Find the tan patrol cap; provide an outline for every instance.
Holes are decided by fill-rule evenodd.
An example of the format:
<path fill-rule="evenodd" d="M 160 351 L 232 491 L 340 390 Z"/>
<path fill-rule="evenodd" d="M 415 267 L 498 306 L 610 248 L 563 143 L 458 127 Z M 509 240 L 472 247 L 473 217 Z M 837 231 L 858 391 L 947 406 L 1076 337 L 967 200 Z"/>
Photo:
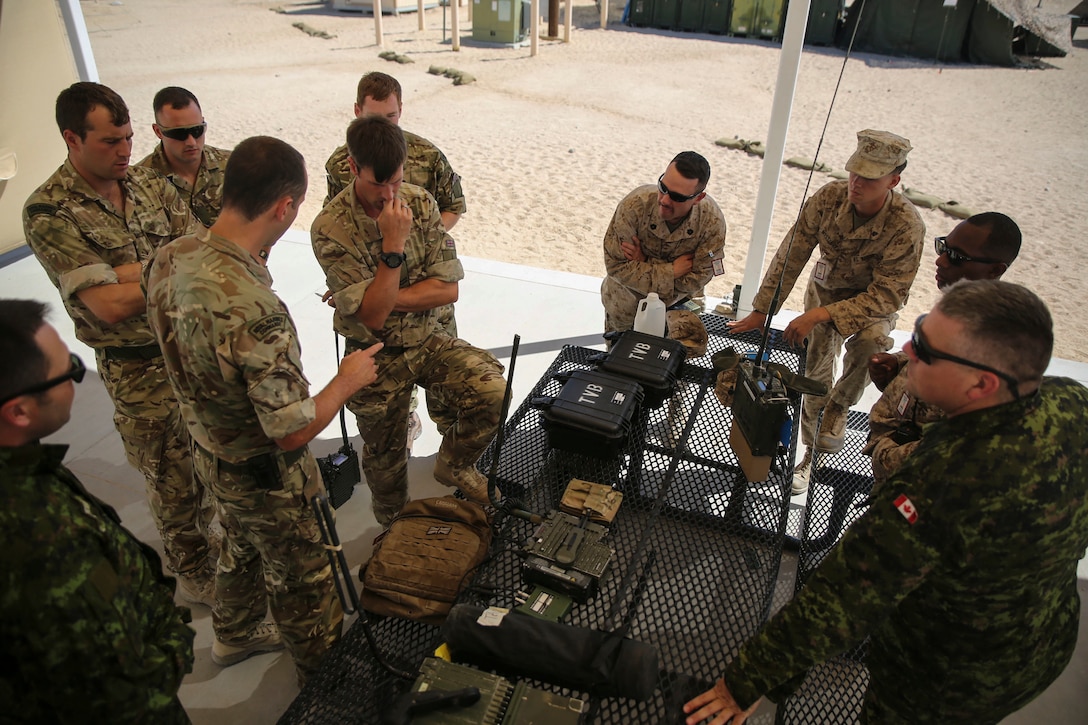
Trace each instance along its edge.
<path fill-rule="evenodd" d="M 885 131 L 866 129 L 857 133 L 858 143 L 857 149 L 845 165 L 846 170 L 868 179 L 877 179 L 890 174 L 906 161 L 908 152 L 913 148 L 907 139 Z"/>
<path fill-rule="evenodd" d="M 688 357 L 700 357 L 706 354 L 708 342 L 708 333 L 700 318 L 692 312 L 687 310 L 671 310 L 666 313 L 667 336 L 682 343 L 686 349 Z"/>

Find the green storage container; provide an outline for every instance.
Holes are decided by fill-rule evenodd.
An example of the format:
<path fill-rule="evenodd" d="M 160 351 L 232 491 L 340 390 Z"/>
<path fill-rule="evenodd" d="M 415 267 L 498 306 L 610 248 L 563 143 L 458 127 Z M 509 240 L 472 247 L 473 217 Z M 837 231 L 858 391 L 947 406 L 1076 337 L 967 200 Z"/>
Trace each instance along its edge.
<path fill-rule="evenodd" d="M 627 21 L 629 25 L 640 27 L 648 26 L 652 24 L 654 8 L 654 0 L 630 0 L 628 20 Z"/>
<path fill-rule="evenodd" d="M 725 34 L 730 32 L 730 25 L 732 5 L 732 0 L 705 0 L 703 19 L 703 30 L 710 33 Z"/>
<path fill-rule="evenodd" d="M 653 19 L 652 26 L 656 28 L 665 29 L 675 29 L 678 25 L 680 5 L 680 0 L 655 0 L 653 14 Z"/>
<path fill-rule="evenodd" d="M 678 28 L 685 31 L 703 32 L 704 28 L 704 9 L 706 4 L 706 0 L 680 0 L 680 7 L 678 21 Z"/>
<path fill-rule="evenodd" d="M 730 26 L 730 32 L 735 35 L 773 39 L 780 39 L 783 29 L 785 0 L 733 0 L 732 19 Z"/>
<path fill-rule="evenodd" d="M 530 16 L 529 3 L 525 0 L 473 0 L 473 21 L 472 39 L 477 41 L 507 44 L 518 44 L 527 37 Z"/>
<path fill-rule="evenodd" d="M 825 45 L 829 46 L 834 45 L 845 2 L 844 0 L 811 0 L 810 8 L 805 37 L 805 44 Z"/>

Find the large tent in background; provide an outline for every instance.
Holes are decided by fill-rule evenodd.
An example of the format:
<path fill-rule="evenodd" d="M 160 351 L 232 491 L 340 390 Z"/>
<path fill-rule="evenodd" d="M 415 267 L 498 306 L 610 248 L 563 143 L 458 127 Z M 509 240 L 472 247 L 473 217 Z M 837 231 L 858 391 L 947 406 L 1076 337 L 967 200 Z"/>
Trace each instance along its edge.
<path fill-rule="evenodd" d="M 854 50 L 883 54 L 1006 66 L 1018 65 L 1018 55 L 1062 57 L 1071 49 L 1070 16 L 1045 13 L 1035 7 L 1035 0 L 864 0 L 855 0 L 847 10 L 841 40 L 843 46 L 847 45 L 856 24 L 858 29 Z"/>

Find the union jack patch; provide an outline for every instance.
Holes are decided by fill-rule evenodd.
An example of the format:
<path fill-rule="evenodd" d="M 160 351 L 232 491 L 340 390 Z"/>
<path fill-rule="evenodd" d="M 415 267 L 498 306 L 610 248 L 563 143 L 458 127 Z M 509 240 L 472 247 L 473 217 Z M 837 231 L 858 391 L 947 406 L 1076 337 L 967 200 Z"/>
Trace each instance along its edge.
<path fill-rule="evenodd" d="M 918 514 L 914 505 L 906 495 L 901 494 L 894 500 L 894 505 L 908 522 L 911 526 L 918 521 Z"/>
<path fill-rule="evenodd" d="M 447 249 L 455 249 L 455 243 L 452 237 L 447 237 L 445 241 L 445 245 Z"/>

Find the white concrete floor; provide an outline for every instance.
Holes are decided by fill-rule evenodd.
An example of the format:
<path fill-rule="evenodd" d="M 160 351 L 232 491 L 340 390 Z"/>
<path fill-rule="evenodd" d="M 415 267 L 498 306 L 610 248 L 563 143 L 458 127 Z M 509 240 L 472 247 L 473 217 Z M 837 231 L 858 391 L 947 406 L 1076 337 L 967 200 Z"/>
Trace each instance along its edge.
<path fill-rule="evenodd" d="M 463 259 L 466 274 L 456 312 L 461 337 L 492 351 L 507 365 L 514 333 L 521 334 L 521 346 L 515 369 L 512 409 L 522 401 L 565 343 L 603 349 L 599 279 L 475 259 Z M 77 340 L 58 295 L 32 255 L 0 266 L 0 296 L 32 298 L 49 302 L 53 308 L 50 320 L 73 350 L 91 364 L 91 370 L 78 388 L 71 422 L 50 441 L 69 444 L 67 463 L 89 489 L 116 508 L 130 531 L 162 551 L 147 508 L 142 478 L 126 463 L 121 443 L 112 423 L 112 406 L 93 367 L 93 353 Z M 229 668 L 219 668 L 209 659 L 212 637 L 210 609 L 193 606 L 193 624 L 196 630 L 196 664 L 181 688 L 181 699 L 196 725 L 274 723 L 297 694 L 293 667 L 286 653 L 263 654 Z M 269 262 L 277 292 L 290 309 L 301 335 L 305 370 L 315 393 L 336 371 L 331 335 L 331 310 L 318 299 L 325 288 L 323 275 L 314 258 L 306 232 L 290 231 L 273 250 Z M 1076 654 L 1061 678 L 1029 707 L 1004 721 L 1009 724 L 1083 722 L 1088 708 L 1088 637 L 1083 627 Z M 370 511 L 369 493 L 364 484 L 337 512 L 338 530 L 353 572 L 369 557 L 372 539 L 380 531 Z M 418 497 L 448 493 L 430 477 L 440 436 L 424 414 L 424 433 L 416 442 L 409 468 L 411 496 Z M 311 446 L 316 456 L 324 455 L 339 446 L 339 424 L 335 421 Z M 1050 372 L 1088 382 L 1088 365 L 1055 360 Z M 1082 623 L 1088 621 L 1088 564 L 1081 562 L 1078 585 L 1082 599 Z M 875 400 L 873 388 L 856 409 L 867 409 Z M 356 435 L 355 424 L 348 416 L 349 435 Z M 785 325 L 791 315 L 783 313 L 778 326 Z M 900 330 L 896 339 L 901 344 L 907 336 Z"/>

